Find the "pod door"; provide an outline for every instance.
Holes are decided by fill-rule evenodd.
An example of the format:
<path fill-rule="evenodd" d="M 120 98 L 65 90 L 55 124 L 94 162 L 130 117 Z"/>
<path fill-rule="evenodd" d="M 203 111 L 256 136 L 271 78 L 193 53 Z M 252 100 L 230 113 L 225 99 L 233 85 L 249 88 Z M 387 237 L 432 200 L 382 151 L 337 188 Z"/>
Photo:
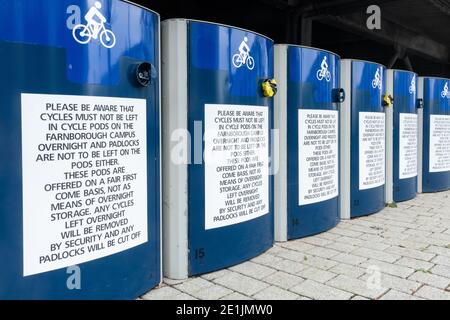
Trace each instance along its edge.
<path fill-rule="evenodd" d="M 307 48 L 290 46 L 288 50 L 287 124 L 287 141 L 288 163 L 287 167 L 288 233 L 288 239 L 304 237 L 325 231 L 337 225 L 340 219 L 339 208 L 339 115 L 338 106 L 333 99 L 333 89 L 339 88 L 340 76 L 340 61 L 339 57 L 329 52 Z"/>
<path fill-rule="evenodd" d="M 433 192 L 444 191 L 450 189 L 450 140 L 449 136 L 450 128 L 450 80 L 437 78 L 420 78 L 420 88 L 424 106 L 423 111 L 423 159 L 422 188 L 423 192 Z"/>
<path fill-rule="evenodd" d="M 351 218 L 368 215 L 380 211 L 385 205 L 385 114 L 383 104 L 383 97 L 386 85 L 385 80 L 385 68 L 381 65 L 369 62 L 356 60 L 342 60 L 342 82 L 347 94 L 348 98 L 341 109 L 342 125 L 341 171 L 342 177 L 341 192 L 341 217 L 346 218 Z"/>
<path fill-rule="evenodd" d="M 409 72 L 397 70 L 393 71 L 394 101 L 393 150 L 393 201 L 398 202 L 405 201 L 415 198 L 417 191 L 417 181 L 418 167 L 417 163 L 418 157 L 418 126 L 417 103 L 417 92 L 418 78 L 416 74 Z"/>
<path fill-rule="evenodd" d="M 263 96 L 261 86 L 264 80 L 273 77 L 273 42 L 262 36 L 236 28 L 206 23 L 189 21 L 188 29 L 188 130 L 191 134 L 197 132 L 204 132 L 203 148 L 204 152 L 204 162 L 191 164 L 188 169 L 188 222 L 189 275 L 199 274 L 223 268 L 249 259 L 270 248 L 273 242 L 272 178 L 269 174 L 270 132 L 272 126 L 272 100 Z"/>
<path fill-rule="evenodd" d="M 160 267 L 159 82 L 159 15 L 125 1 L 39 0 L 2 1 L 0 20 L 9 27 L 0 29 L 1 74 L 0 97 L 0 145 L 3 151 L 0 160 L 0 254 L 3 262 L 0 267 L 0 299 L 134 299 L 160 283 Z"/>

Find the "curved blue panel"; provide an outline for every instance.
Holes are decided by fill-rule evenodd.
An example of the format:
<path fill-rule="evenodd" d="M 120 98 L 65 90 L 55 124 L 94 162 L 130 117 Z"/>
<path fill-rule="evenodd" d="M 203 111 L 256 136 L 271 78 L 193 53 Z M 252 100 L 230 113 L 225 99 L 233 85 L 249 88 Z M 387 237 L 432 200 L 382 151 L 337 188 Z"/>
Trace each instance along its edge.
<path fill-rule="evenodd" d="M 313 235 L 330 229 L 337 225 L 340 220 L 339 205 L 339 196 L 318 202 L 300 205 L 299 196 L 299 187 L 302 182 L 299 176 L 299 133 L 299 110 L 331 110 L 338 111 L 338 106 L 332 102 L 332 89 L 339 88 L 340 76 L 340 57 L 329 52 L 310 48 L 294 46 L 288 46 L 288 78 L 287 129 L 288 135 L 287 139 L 288 151 L 287 177 L 288 221 L 288 239 L 298 238 Z M 317 73 L 322 70 L 322 64 L 325 60 L 327 64 L 329 73 L 323 75 Z"/>
<path fill-rule="evenodd" d="M 195 122 L 203 122 L 203 133 L 205 129 L 205 109 L 207 104 L 217 104 L 259 106 L 266 107 L 269 113 L 269 129 L 273 127 L 273 101 L 262 96 L 261 84 L 264 79 L 273 78 L 273 42 L 265 37 L 240 29 L 208 23 L 189 21 L 188 26 L 189 61 L 188 70 L 188 126 L 189 132 L 194 133 L 195 129 Z M 263 252 L 272 246 L 274 242 L 272 196 L 272 177 L 269 178 L 269 213 L 249 221 L 207 230 L 205 220 L 205 164 L 193 164 L 188 167 L 189 206 L 188 227 L 189 257 L 189 275 L 201 274 L 227 267 L 251 258 Z M 254 63 L 247 65 L 233 62 L 233 58 L 238 52 L 245 37 Z"/>
<path fill-rule="evenodd" d="M 371 112 L 384 113 L 384 109 L 382 105 L 382 99 L 386 86 L 386 76 L 385 67 L 379 64 L 361 61 L 352 61 L 352 77 L 351 85 L 352 89 L 351 98 L 351 176 L 351 218 L 355 217 L 367 215 L 380 211 L 385 205 L 385 185 L 365 190 L 360 190 L 359 177 L 360 166 L 359 159 L 360 152 L 359 145 L 360 112 Z"/>
<path fill-rule="evenodd" d="M 432 115 L 450 115 L 450 95 L 449 91 L 450 85 L 450 80 L 437 78 L 424 78 L 424 91 L 423 130 L 423 192 L 433 192 L 444 191 L 450 189 L 450 171 L 438 172 L 430 172 L 430 119 Z"/>
<path fill-rule="evenodd" d="M 0 106 L 2 113 L 0 120 L 0 146 L 2 153 L 0 161 L 0 255 L 3 262 L 0 267 L 0 299 L 133 299 L 146 292 L 160 282 L 160 211 L 159 206 L 160 182 L 159 161 L 160 157 L 159 138 L 159 80 L 155 79 L 147 89 L 135 85 L 130 76 L 136 65 L 144 61 L 151 63 L 159 76 L 159 15 L 126 2 L 114 0 L 101 0 L 102 8 L 100 9 L 107 21 L 104 30 L 111 30 L 115 35 L 115 44 L 109 49 L 104 46 L 111 46 L 113 38 L 103 40 L 91 38 L 90 43 L 82 44 L 75 42 L 71 28 L 78 22 L 83 23 L 86 12 L 95 5 L 93 0 L 3 0 L 0 12 Z M 147 127 L 148 241 L 143 244 L 107 257 L 80 264 L 81 289 L 69 289 L 67 283 L 70 276 L 65 268 L 24 277 L 24 248 L 22 190 L 22 156 L 21 93 L 55 95 L 109 97 L 141 99 L 147 102 Z M 45 236 L 46 230 L 36 230 Z"/>
<path fill-rule="evenodd" d="M 91 41 L 85 45 L 79 45 L 72 35 L 71 28 L 78 24 L 86 23 L 84 16 L 94 4 L 94 0 L 38 0 L 21 0 L 17 1 L 3 0 L 0 12 L 0 39 L 10 42 L 40 45 L 64 49 L 66 53 L 65 70 L 67 79 L 72 82 L 83 84 L 117 85 L 120 80 L 120 63 L 123 56 L 129 57 L 136 60 L 146 60 L 153 61 L 157 60 L 157 54 L 148 44 L 153 42 L 159 37 L 154 27 L 155 15 L 137 6 L 119 0 L 102 0 L 102 13 L 106 19 L 105 28 L 113 31 L 116 39 L 114 50 L 110 50 L 101 45 L 100 41 Z"/>
<path fill-rule="evenodd" d="M 418 85 L 418 78 L 416 74 L 411 72 L 395 70 L 394 75 L 394 132 L 393 149 L 394 147 L 393 158 L 393 183 L 394 201 L 399 202 L 409 200 L 415 198 L 417 193 L 417 176 L 413 177 L 400 179 L 400 114 L 417 114 L 417 109 L 416 105 Z"/>

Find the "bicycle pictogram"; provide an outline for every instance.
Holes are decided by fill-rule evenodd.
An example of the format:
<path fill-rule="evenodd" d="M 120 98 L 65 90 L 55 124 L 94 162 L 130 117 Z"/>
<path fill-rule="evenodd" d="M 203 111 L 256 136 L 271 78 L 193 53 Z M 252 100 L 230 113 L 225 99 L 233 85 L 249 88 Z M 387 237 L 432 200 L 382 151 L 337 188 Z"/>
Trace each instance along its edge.
<path fill-rule="evenodd" d="M 318 70 L 316 75 L 318 80 L 321 81 L 324 79 L 328 82 L 332 81 L 331 80 L 331 74 L 329 70 L 328 69 L 329 67 L 327 61 L 327 57 L 325 56 L 322 61 L 321 65 L 321 69 Z"/>
<path fill-rule="evenodd" d="M 409 88 L 409 93 L 411 94 L 415 94 L 416 92 L 416 76 L 414 75 L 412 79 L 411 84 Z"/>
<path fill-rule="evenodd" d="M 104 16 L 100 11 L 102 5 L 98 0 L 93 7 L 89 10 L 85 17 L 87 24 L 80 24 L 74 27 L 72 31 L 73 36 L 76 41 L 81 44 L 88 44 L 92 40 L 99 39 L 101 43 L 104 47 L 109 49 L 114 47 L 116 43 L 116 39 L 115 35 L 112 31 L 107 29 L 105 25 L 107 20 Z"/>
<path fill-rule="evenodd" d="M 250 56 L 250 48 L 247 43 L 248 43 L 248 38 L 244 36 L 244 40 L 241 43 L 239 47 L 239 53 L 234 55 L 233 54 L 232 61 L 233 65 L 237 68 L 244 66 L 242 65 L 246 65 L 249 70 L 253 70 L 255 66 L 255 62 L 254 58 Z"/>
<path fill-rule="evenodd" d="M 377 68 L 377 71 L 376 71 L 374 80 L 372 82 L 372 86 L 374 89 L 379 88 L 377 89 L 382 90 L 382 77 L 381 72 L 382 74 L 381 68 Z"/>

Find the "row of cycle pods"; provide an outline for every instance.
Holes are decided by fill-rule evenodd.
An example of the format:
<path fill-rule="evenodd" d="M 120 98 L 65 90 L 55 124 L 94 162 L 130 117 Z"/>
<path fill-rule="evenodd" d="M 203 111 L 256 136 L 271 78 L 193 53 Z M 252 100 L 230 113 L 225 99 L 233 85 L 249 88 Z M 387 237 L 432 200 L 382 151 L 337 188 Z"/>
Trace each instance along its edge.
<path fill-rule="evenodd" d="M 420 78 L 412 72 L 387 69 L 378 63 L 342 59 L 329 51 L 292 45 L 275 45 L 271 39 L 251 31 L 213 23 L 180 19 L 167 20 L 160 25 L 158 14 L 126 1 L 83 1 L 8 1 L 0 12 L 0 19 L 15 27 L 0 31 L 1 69 L 1 90 L 0 144 L 4 152 L 0 160 L 0 253 L 6 262 L 0 268 L 1 298 L 62 299 L 133 299 L 160 283 L 163 274 L 169 278 L 181 279 L 225 268 L 254 257 L 270 248 L 274 243 L 317 234 L 336 226 L 340 220 L 375 213 L 389 203 L 413 198 L 417 191 L 429 192 L 450 189 L 450 173 L 447 136 L 450 130 L 448 79 Z M 89 21 L 94 15 L 103 17 L 99 25 Z"/>

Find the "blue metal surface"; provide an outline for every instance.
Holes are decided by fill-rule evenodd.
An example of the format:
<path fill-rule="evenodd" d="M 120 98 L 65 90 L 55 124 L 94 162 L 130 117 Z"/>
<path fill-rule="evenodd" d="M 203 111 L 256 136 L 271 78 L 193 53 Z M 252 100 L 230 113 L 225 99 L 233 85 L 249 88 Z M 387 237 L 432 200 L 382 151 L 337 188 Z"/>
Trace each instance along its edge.
<path fill-rule="evenodd" d="M 337 225 L 340 220 L 339 203 L 339 197 L 313 204 L 299 206 L 299 137 L 297 133 L 299 129 L 298 114 L 298 109 L 327 110 L 338 110 L 338 106 L 332 102 L 332 89 L 339 88 L 340 76 L 340 60 L 338 56 L 325 51 L 294 46 L 289 46 L 288 51 L 288 81 L 287 126 L 288 164 L 287 168 L 288 230 L 288 239 L 299 238 L 323 232 Z M 329 82 L 325 79 L 319 80 L 316 73 L 321 69 L 321 64 L 326 56 L 331 78 Z"/>
<path fill-rule="evenodd" d="M 352 86 L 351 99 L 351 218 L 372 214 L 379 211 L 385 206 L 385 185 L 379 187 L 366 190 L 359 190 L 359 112 L 377 112 L 384 113 L 384 109 L 382 105 L 382 99 L 386 86 L 386 71 L 384 66 L 374 63 L 356 60 L 352 62 L 351 88 Z M 382 89 L 372 86 L 376 72 L 381 68 L 382 72 Z"/>
<path fill-rule="evenodd" d="M 157 32 L 154 27 L 154 15 L 139 7 L 119 0 L 102 0 L 102 12 L 107 19 L 106 28 L 114 31 L 116 38 L 116 44 L 113 51 L 106 48 L 94 40 L 84 46 L 76 42 L 68 30 L 68 26 L 84 22 L 84 15 L 94 4 L 96 0 L 77 0 L 73 1 L 65 0 L 17 0 L 2 0 L 0 14 L 0 39 L 10 42 L 19 43 L 27 43 L 66 49 L 65 72 L 69 81 L 81 84 L 117 85 L 120 81 L 121 69 L 120 62 L 122 55 L 137 60 L 156 60 L 156 52 L 148 45 L 158 38 Z M 81 20 L 76 16 L 79 11 Z"/>
<path fill-rule="evenodd" d="M 205 104 L 226 104 L 268 106 L 270 117 L 269 129 L 273 127 L 273 104 L 272 99 L 263 98 L 261 90 L 261 84 L 262 80 L 273 77 L 273 42 L 266 38 L 250 32 L 235 28 L 208 23 L 189 21 L 188 26 L 189 43 L 188 90 L 188 126 L 189 132 L 194 133 L 194 121 L 202 121 L 204 130 L 204 114 Z M 270 213 L 253 220 L 221 228 L 205 230 L 205 165 L 196 164 L 188 167 L 189 206 L 188 227 L 189 257 L 189 275 L 196 275 L 224 268 L 251 258 L 270 248 L 273 244 L 274 235 L 273 226 L 272 189 L 273 183 L 270 177 Z M 247 67 L 235 68 L 232 63 L 232 58 L 244 37 L 248 38 L 251 54 L 255 61 L 255 68 L 250 71 Z M 198 252 L 204 253 L 199 256 Z"/>
<path fill-rule="evenodd" d="M 438 78 L 428 78 L 424 78 L 424 91 L 423 130 L 423 192 L 435 192 L 444 191 L 450 189 L 450 172 L 430 172 L 430 115 L 450 115 L 450 95 L 444 96 L 443 94 L 445 86 L 450 87 L 450 80 Z"/>
<path fill-rule="evenodd" d="M 416 74 L 411 72 L 395 70 L 394 73 L 394 117 L 393 162 L 393 198 L 395 202 L 399 202 L 409 200 L 415 198 L 417 191 L 417 177 L 414 177 L 406 179 L 400 179 L 399 175 L 400 169 L 400 129 L 400 113 L 404 113 L 417 114 L 417 103 L 418 78 Z M 409 90 L 413 84 L 413 79 L 415 83 L 415 90 Z"/>
<path fill-rule="evenodd" d="M 116 0 L 102 0 L 103 10 L 110 23 L 108 27 L 116 33 L 117 43 L 113 49 L 107 50 L 97 40 L 83 47 L 74 41 L 71 30 L 66 28 L 66 19 L 71 18 L 66 9 L 76 4 L 84 13 L 95 1 L 73 0 L 2 0 L 0 12 L 0 105 L 2 113 L 0 120 L 0 147 L 2 151 L 0 159 L 0 251 L 1 260 L 0 271 L 0 299 L 132 299 L 144 293 L 160 282 L 159 159 L 159 85 L 158 80 L 146 89 L 137 87 L 130 82 L 130 68 L 143 60 L 152 63 L 159 73 L 159 16 L 134 5 Z M 147 100 L 148 184 L 148 227 L 149 241 L 145 244 L 123 252 L 79 265 L 81 272 L 82 290 L 69 290 L 66 283 L 69 276 L 64 268 L 23 278 L 23 264 L 21 134 L 21 95 L 23 91 L 27 93 L 137 98 Z"/>

